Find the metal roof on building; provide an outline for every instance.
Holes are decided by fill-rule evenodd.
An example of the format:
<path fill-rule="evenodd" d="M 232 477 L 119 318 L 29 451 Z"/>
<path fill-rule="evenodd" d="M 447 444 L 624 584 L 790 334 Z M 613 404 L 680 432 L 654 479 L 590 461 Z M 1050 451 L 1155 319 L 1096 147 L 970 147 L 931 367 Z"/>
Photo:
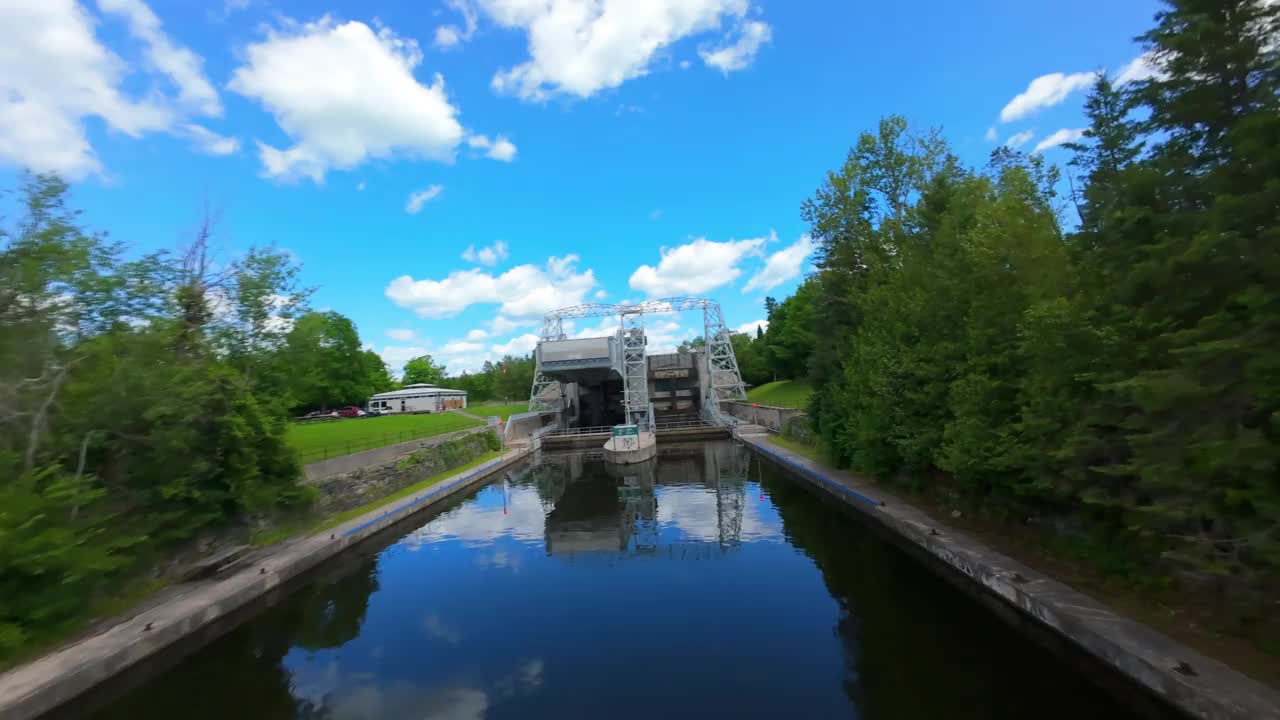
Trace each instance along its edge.
<path fill-rule="evenodd" d="M 369 400 L 382 399 L 389 399 L 401 397 L 443 395 L 466 395 L 466 391 L 442 388 L 432 384 L 422 383 L 415 383 L 396 390 L 376 394 L 370 397 Z"/>

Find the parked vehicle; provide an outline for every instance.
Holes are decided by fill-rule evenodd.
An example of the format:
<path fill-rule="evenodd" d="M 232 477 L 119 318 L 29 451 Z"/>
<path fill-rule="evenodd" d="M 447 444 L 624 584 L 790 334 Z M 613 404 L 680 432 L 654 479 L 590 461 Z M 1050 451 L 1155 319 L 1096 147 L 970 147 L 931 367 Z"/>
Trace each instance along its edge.
<path fill-rule="evenodd" d="M 355 406 L 347 406 L 337 410 L 337 415 L 346 418 L 351 418 L 360 417 L 366 415 L 365 411 Z"/>

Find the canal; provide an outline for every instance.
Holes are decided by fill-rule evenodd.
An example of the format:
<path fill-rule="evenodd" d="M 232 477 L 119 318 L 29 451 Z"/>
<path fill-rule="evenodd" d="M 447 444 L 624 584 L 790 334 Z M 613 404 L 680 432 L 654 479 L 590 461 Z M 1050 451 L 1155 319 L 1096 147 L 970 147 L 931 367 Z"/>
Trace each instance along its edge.
<path fill-rule="evenodd" d="M 256 616 L 95 712 L 95 720 L 417 719 L 478 720 L 482 718 L 780 718 L 1058 718 L 1127 717 L 1115 701 L 851 517 L 743 448 L 716 443 L 665 449 L 656 461 L 622 470 L 588 455 L 545 455 L 538 464 L 513 470 L 441 510 L 421 516 L 416 528 L 348 558 Z"/>

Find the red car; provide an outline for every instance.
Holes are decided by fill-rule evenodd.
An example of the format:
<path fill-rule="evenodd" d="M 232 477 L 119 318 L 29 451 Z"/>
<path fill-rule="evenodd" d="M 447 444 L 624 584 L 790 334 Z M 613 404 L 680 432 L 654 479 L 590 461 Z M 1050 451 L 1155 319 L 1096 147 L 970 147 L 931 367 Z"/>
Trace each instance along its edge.
<path fill-rule="evenodd" d="M 355 406 L 347 406 L 337 410 L 337 415 L 347 418 L 353 418 L 365 415 L 365 411 Z"/>

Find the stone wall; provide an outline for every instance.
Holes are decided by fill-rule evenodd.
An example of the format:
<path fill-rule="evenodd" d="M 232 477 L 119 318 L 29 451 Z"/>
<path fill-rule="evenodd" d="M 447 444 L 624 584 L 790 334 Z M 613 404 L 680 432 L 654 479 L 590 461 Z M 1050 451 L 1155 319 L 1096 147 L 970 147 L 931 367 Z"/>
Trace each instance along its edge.
<path fill-rule="evenodd" d="M 468 431 L 432 445 L 401 453 L 395 457 L 349 471 L 306 481 L 319 492 L 312 511 L 322 515 L 352 509 L 387 496 L 422 480 L 471 462 L 490 450 L 498 447 L 497 437 L 491 430 L 483 429 L 479 431 Z"/>
<path fill-rule="evenodd" d="M 748 402 L 721 402 L 721 409 L 743 422 L 760 425 L 774 432 L 780 433 L 790 426 L 796 424 L 805 425 L 807 416 L 803 410 L 792 408 L 785 408 L 761 405 L 756 406 Z M 802 421 L 798 423 L 791 422 L 798 418 Z"/>

